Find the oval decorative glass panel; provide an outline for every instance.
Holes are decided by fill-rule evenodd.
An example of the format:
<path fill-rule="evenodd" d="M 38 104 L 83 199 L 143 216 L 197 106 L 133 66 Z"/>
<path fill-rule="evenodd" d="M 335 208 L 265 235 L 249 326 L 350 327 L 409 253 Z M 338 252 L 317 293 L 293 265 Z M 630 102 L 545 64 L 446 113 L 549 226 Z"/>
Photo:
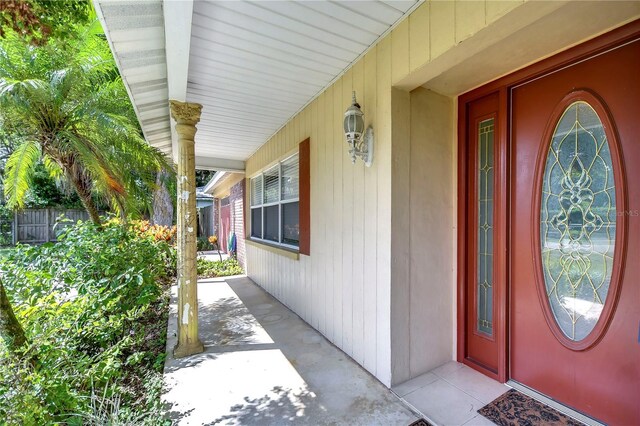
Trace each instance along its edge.
<path fill-rule="evenodd" d="M 540 237 L 543 275 L 548 302 L 557 324 L 562 332 L 570 341 L 578 342 L 586 338 L 594 328 L 601 315 L 607 299 L 612 276 L 616 238 L 616 192 L 612 159 L 609 142 L 601 119 L 590 103 L 580 100 L 572 103 L 565 109 L 558 122 L 552 135 L 544 169 L 540 215 Z"/>

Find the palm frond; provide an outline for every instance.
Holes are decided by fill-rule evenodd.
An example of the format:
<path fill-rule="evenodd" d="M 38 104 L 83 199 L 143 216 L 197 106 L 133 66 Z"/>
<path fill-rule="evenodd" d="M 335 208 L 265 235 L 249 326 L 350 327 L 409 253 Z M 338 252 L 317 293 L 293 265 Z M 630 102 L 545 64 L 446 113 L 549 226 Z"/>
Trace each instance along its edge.
<path fill-rule="evenodd" d="M 111 203 L 115 209 L 134 213 L 147 210 L 157 171 L 163 168 L 172 171 L 172 166 L 160 152 L 149 146 L 143 138 L 136 116 L 108 46 L 101 34 L 100 22 L 96 21 L 81 31 L 77 39 L 66 42 L 62 47 L 55 44 L 39 47 L 33 47 L 3 42 L 0 48 L 0 120 L 10 118 L 12 135 L 16 140 L 23 138 L 38 142 L 45 157 L 45 166 L 51 175 L 57 177 L 81 176 L 87 190 Z"/>
<path fill-rule="evenodd" d="M 43 160 L 43 164 L 48 173 L 50 177 L 57 181 L 64 176 L 64 172 L 60 165 L 48 156 L 44 156 Z"/>
<path fill-rule="evenodd" d="M 5 195 L 8 207 L 13 208 L 23 208 L 25 195 L 29 187 L 31 177 L 41 155 L 40 147 L 35 141 L 27 140 L 18 146 L 18 147 L 8 159 L 6 165 L 4 187 Z"/>
<path fill-rule="evenodd" d="M 19 96 L 31 89 L 46 89 L 48 85 L 46 81 L 34 78 L 21 80 L 7 77 L 0 78 L 0 97 L 11 96 Z"/>
<path fill-rule="evenodd" d="M 89 174 L 98 183 L 102 184 L 109 192 L 123 195 L 126 193 L 125 188 L 121 180 L 106 157 L 102 153 L 99 146 L 93 140 L 71 131 L 63 131 L 58 136 L 69 142 L 71 151 L 77 154 L 77 161 Z"/>

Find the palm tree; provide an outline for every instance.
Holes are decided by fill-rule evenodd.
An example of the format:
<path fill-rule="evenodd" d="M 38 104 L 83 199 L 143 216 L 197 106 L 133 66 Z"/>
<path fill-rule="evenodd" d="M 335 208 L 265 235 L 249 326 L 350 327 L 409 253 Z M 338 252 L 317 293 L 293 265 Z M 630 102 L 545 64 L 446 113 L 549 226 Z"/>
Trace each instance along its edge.
<path fill-rule="evenodd" d="M 14 353 L 28 342 L 23 329 L 21 325 L 17 320 L 11 305 L 8 299 L 1 278 L 0 281 L 0 336 L 4 341 L 10 351 Z"/>
<path fill-rule="evenodd" d="M 79 34 L 77 40 L 52 40 L 48 45 L 40 47 L 31 46 L 16 38 L 7 38 L 0 45 L 0 123 L 20 143 L 7 162 L 4 186 L 7 203 L 11 208 L 21 208 L 35 166 L 41 161 L 53 177 L 68 182 L 78 196 L 94 223 L 101 224 L 94 197 L 101 197 L 122 215 L 149 208 L 151 188 L 155 185 L 155 175 L 163 168 L 171 169 L 163 155 L 144 141 L 134 113 L 99 24 L 95 22 Z"/>

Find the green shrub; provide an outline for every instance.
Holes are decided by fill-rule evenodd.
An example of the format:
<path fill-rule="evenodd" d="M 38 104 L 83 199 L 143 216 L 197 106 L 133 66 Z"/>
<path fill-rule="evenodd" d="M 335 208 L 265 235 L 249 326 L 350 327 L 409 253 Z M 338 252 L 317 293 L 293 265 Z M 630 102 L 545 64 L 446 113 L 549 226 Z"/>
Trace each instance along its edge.
<path fill-rule="evenodd" d="M 212 261 L 201 258 L 197 258 L 197 268 L 198 276 L 205 278 L 229 276 L 243 274 L 243 271 L 237 260 L 232 257 L 222 261 Z"/>
<path fill-rule="evenodd" d="M 10 356 L 0 339 L 0 416 L 7 424 L 34 425 L 58 423 L 81 424 L 96 416 L 94 390 L 104 391 L 103 398 L 117 400 L 119 421 L 138 418 L 144 412 L 146 424 L 163 424 L 160 407 L 161 372 L 165 355 L 166 324 L 168 311 L 168 280 L 175 257 L 174 250 L 165 242 L 138 235 L 129 227 L 110 222 L 100 231 L 90 223 L 81 223 L 65 230 L 58 243 L 39 246 L 19 246 L 0 260 L 0 273 L 18 319 L 24 327 L 29 343 L 21 357 Z"/>
<path fill-rule="evenodd" d="M 196 242 L 198 251 L 208 251 L 216 249 L 216 246 L 211 243 L 206 237 L 198 237 Z"/>

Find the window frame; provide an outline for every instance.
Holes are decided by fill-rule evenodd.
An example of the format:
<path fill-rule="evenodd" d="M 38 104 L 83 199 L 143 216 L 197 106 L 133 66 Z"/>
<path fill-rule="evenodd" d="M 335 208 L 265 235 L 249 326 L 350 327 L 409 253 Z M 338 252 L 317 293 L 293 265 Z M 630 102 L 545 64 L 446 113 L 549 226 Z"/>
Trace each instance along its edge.
<path fill-rule="evenodd" d="M 283 215 L 283 205 L 295 203 L 300 203 L 300 154 L 296 152 L 280 160 L 275 164 L 263 169 L 258 173 L 251 177 L 250 182 L 250 216 L 251 220 L 250 225 L 250 240 L 298 252 L 300 251 L 300 238 L 297 245 L 283 243 L 282 223 Z M 283 200 L 282 194 L 283 190 L 283 174 L 282 176 L 283 163 L 297 156 L 298 158 L 298 197 Z M 265 208 L 278 206 L 278 241 L 274 241 L 269 239 L 265 239 Z M 265 203 L 266 192 L 265 191 L 265 174 L 277 167 L 278 174 L 278 200 L 273 202 Z M 257 237 L 253 235 L 253 210 L 261 209 L 261 236 Z M 253 205 L 253 182 L 259 177 L 261 177 L 261 203 L 258 205 Z M 300 226 L 300 212 L 298 218 L 298 226 Z"/>

